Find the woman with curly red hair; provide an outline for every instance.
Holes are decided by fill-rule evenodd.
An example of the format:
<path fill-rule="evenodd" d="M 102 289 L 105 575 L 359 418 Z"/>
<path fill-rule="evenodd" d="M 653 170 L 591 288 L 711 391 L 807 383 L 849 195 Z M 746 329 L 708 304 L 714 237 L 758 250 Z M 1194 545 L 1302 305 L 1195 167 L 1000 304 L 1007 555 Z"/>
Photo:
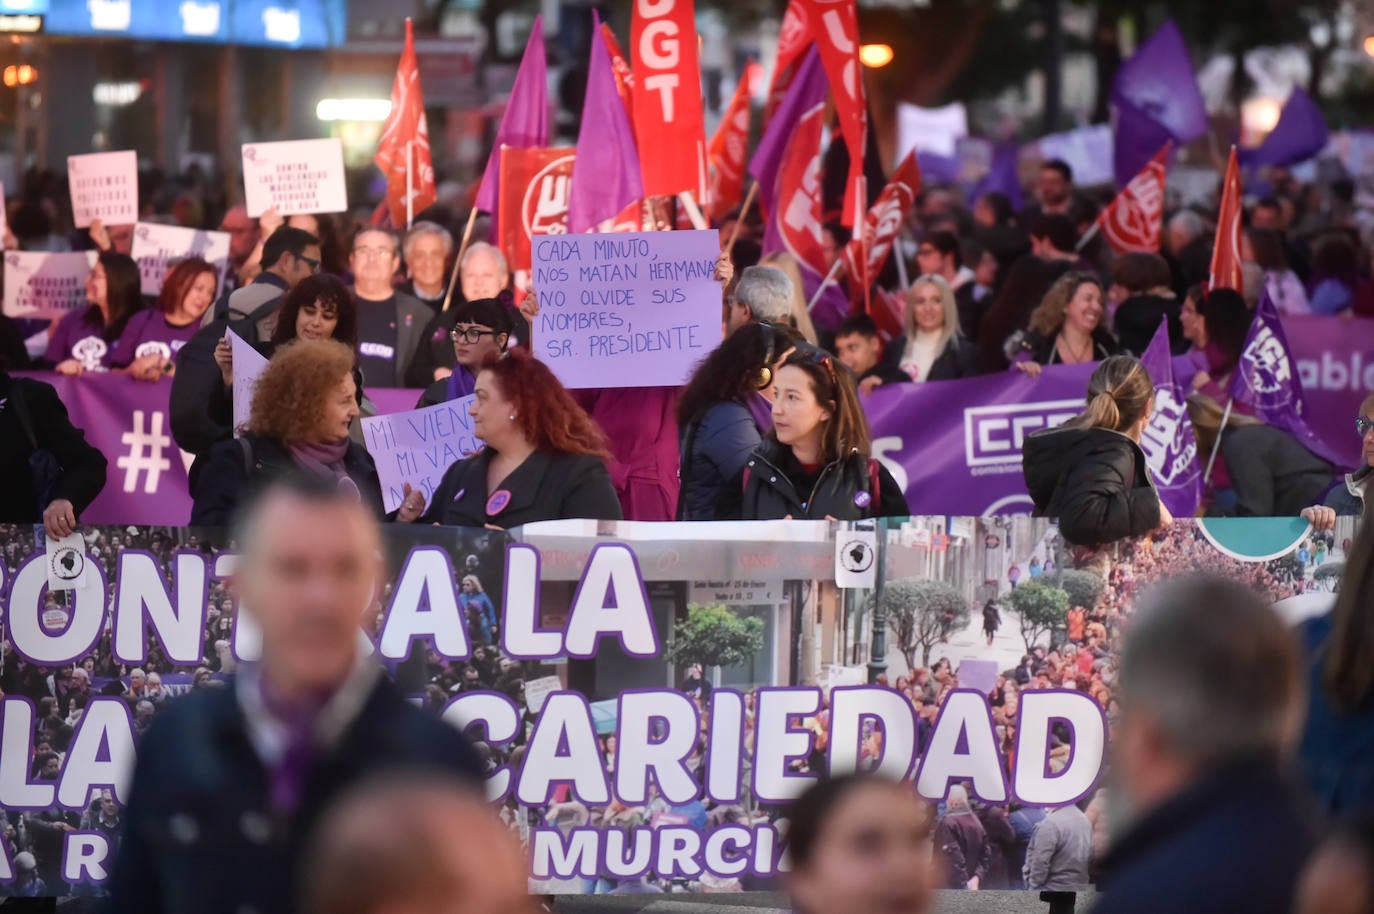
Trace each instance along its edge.
<path fill-rule="evenodd" d="M 349 439 L 349 427 L 359 413 L 354 375 L 355 355 L 353 348 L 333 338 L 301 339 L 279 347 L 256 383 L 250 416 L 240 439 L 220 442 L 210 450 L 208 468 L 197 476 L 191 520 L 192 526 L 223 526 L 231 522 L 236 507 L 250 491 L 266 484 L 273 476 L 304 472 L 336 479 L 340 488 L 351 491 L 380 518 L 385 517 L 379 480 L 373 459 L 362 446 Z M 414 500 L 401 508 L 401 520 L 413 520 L 423 505 Z"/>
<path fill-rule="evenodd" d="M 572 518 L 619 520 L 623 514 L 606 466 L 607 442 L 601 431 L 546 366 L 520 348 L 501 355 L 486 359 L 475 382 L 475 401 L 469 410 L 474 422 L 473 432 L 487 444 L 481 452 L 449 467 L 421 522 L 455 526 L 493 526 L 508 528 L 539 521 Z"/>

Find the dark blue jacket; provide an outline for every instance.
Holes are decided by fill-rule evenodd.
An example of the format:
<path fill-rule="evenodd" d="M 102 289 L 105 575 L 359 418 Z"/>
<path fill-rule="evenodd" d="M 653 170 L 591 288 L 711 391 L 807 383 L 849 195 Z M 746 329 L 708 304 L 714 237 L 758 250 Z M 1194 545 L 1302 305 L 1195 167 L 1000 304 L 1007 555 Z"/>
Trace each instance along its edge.
<path fill-rule="evenodd" d="M 1290 914 L 1299 875 L 1314 845 L 1314 828 L 1300 809 L 1299 797 L 1270 762 L 1236 764 L 1210 773 L 1145 815 L 1114 844 L 1103 864 L 1102 896 L 1093 914 L 1220 914 Z"/>
<path fill-rule="evenodd" d="M 680 515 L 681 520 L 713 520 L 722 485 L 739 475 L 753 451 L 761 442 L 762 433 L 748 408 L 738 401 L 724 401 L 711 406 L 696 424 L 682 428 L 681 492 L 678 498 L 685 503 Z M 689 439 L 691 450 L 686 451 Z"/>
<path fill-rule="evenodd" d="M 299 810 L 287 818 L 271 811 L 269 777 L 253 746 L 236 694 L 236 687 L 195 692 L 168 704 L 140 742 L 122 843 L 111 874 L 107 911 L 111 914 L 181 914 L 229 914 L 249 910 L 267 914 L 285 914 L 298 910 L 298 866 L 304 841 L 332 801 L 361 782 L 385 773 L 424 771 L 446 775 L 480 790 L 484 771 L 474 751 L 458 730 L 411 705 L 390 681 L 380 676 L 361 711 L 330 752 L 317 761 L 306 781 Z"/>
<path fill-rule="evenodd" d="M 1333 706 L 1323 681 L 1322 647 L 1331 636 L 1332 616 L 1328 614 L 1305 621 L 1298 629 L 1309 660 L 1308 707 L 1299 754 L 1302 774 L 1321 811 L 1332 818 L 1348 818 L 1356 814 L 1374 811 L 1374 714 L 1374 698 L 1367 700 L 1362 708 L 1353 713 L 1345 713 Z"/>

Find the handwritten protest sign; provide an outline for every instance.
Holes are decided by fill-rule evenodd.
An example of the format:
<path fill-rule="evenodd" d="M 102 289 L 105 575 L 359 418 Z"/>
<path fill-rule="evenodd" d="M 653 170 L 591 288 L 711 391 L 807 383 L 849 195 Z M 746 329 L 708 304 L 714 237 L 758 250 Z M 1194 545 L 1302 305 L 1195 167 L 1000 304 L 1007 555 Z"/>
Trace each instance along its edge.
<path fill-rule="evenodd" d="M 525 683 L 524 691 L 526 708 L 533 714 L 538 714 L 542 709 L 548 697 L 552 694 L 563 689 L 560 678 L 555 675 L 534 679 Z"/>
<path fill-rule="evenodd" d="M 664 232 L 541 236 L 533 239 L 533 281 L 541 309 L 532 332 L 537 353 L 569 389 L 674 386 L 685 383 L 697 363 L 720 342 L 721 285 L 713 279 L 720 248 L 716 230 Z"/>
<path fill-rule="evenodd" d="M 136 223 L 138 216 L 137 154 L 133 151 L 113 152 L 68 156 L 68 174 L 74 223 L 77 228 L 88 227 L 98 218 L 105 226 Z"/>
<path fill-rule="evenodd" d="M 139 266 L 141 277 L 141 290 L 144 295 L 155 296 L 159 294 L 168 269 L 176 262 L 191 257 L 203 258 L 216 268 L 222 286 L 228 266 L 230 236 L 223 232 L 198 230 L 152 223 L 138 223 L 135 228 L 131 255 Z"/>
<path fill-rule="evenodd" d="M 3 314 L 10 317 L 44 319 L 59 318 L 86 305 L 85 282 L 96 260 L 96 252 L 63 252 L 59 253 L 10 251 L 4 254 Z"/>
<path fill-rule="evenodd" d="M 294 214 L 343 212 L 348 208 L 342 145 L 338 138 L 323 139 L 246 144 L 242 145 L 242 162 L 248 215 L 255 218 L 273 208 L 284 217 Z"/>
<path fill-rule="evenodd" d="M 362 422 L 365 444 L 377 467 L 386 511 L 393 511 L 401 504 L 406 483 L 423 493 L 428 504 L 447 469 L 454 463 L 480 450 L 484 443 L 474 434 L 472 419 L 467 410 L 476 398 L 472 395 L 410 412 L 364 418 Z"/>
<path fill-rule="evenodd" d="M 233 364 L 233 425 L 235 437 L 239 437 L 239 428 L 248 422 L 251 412 L 251 408 L 256 382 L 266 368 L 268 361 L 249 343 L 232 331 L 226 331 L 230 341 Z"/>

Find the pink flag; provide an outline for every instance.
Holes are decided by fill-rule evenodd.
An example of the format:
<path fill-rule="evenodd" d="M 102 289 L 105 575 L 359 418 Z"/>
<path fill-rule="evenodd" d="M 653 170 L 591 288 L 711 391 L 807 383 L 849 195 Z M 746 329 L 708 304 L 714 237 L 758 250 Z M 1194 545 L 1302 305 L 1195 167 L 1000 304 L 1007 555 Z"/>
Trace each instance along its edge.
<path fill-rule="evenodd" d="M 594 21 L 587 86 L 569 193 L 568 219 L 570 232 L 594 230 L 601 222 L 615 217 L 628 206 L 644 196 L 639 157 L 631 124 L 618 90 L 609 52 L 603 40 L 599 17 L 593 10 Z"/>
<path fill-rule="evenodd" d="M 548 147 L 549 128 L 548 123 L 549 102 L 548 98 L 545 49 L 541 16 L 536 16 L 483 176 L 475 201 L 476 209 L 495 214 L 498 207 L 500 152 L 503 145 L 518 148 Z"/>

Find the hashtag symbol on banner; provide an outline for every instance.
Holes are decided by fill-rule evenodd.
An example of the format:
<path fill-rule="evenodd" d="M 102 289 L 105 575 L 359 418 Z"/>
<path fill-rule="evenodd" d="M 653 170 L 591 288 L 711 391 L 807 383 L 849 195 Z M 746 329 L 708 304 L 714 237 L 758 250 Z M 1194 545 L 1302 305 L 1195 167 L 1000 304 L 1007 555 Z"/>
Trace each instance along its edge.
<path fill-rule="evenodd" d="M 147 473 L 143 490 L 145 494 L 156 494 L 161 473 L 170 470 L 170 460 L 163 456 L 164 448 L 171 446 L 171 439 L 163 433 L 164 414 L 158 410 L 152 413 L 148 431 L 144 431 L 144 410 L 134 410 L 132 430 L 121 435 L 121 443 L 129 447 L 129 453 L 119 457 L 116 462 L 117 467 L 125 471 L 124 493 L 132 493 L 137 490 L 139 473 Z"/>

